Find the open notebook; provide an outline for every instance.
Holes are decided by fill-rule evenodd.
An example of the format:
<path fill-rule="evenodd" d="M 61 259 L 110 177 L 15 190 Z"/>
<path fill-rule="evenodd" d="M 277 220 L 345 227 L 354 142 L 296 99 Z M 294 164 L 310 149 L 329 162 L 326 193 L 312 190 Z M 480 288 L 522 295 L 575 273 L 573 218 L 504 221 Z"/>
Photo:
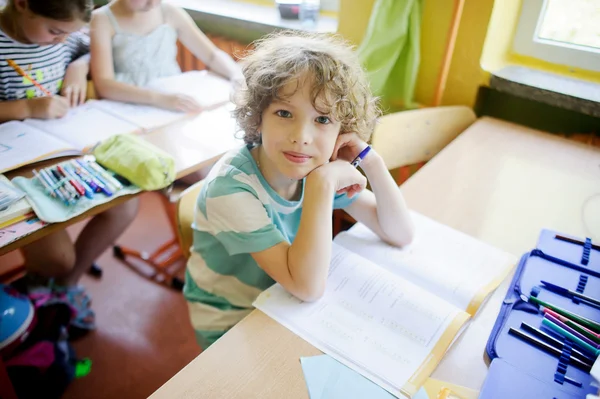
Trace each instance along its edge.
<path fill-rule="evenodd" d="M 505 278 L 516 262 L 515 257 L 464 234 L 411 211 L 416 229 L 415 242 L 402 250 L 387 245 L 365 227 L 360 224 L 335 237 L 326 291 L 320 300 L 313 303 L 302 302 L 288 293 L 278 284 L 263 292 L 254 303 L 256 307 L 318 348 L 395 395 L 414 395 L 435 368 L 471 316 L 475 314 L 485 299 Z"/>
<path fill-rule="evenodd" d="M 104 139 L 117 134 L 143 132 L 163 126 L 184 118 L 186 114 L 147 106 L 103 100 L 92 100 L 79 107 L 71 109 L 64 118 L 50 120 L 28 119 L 22 122 L 16 121 L 0 124 L 0 173 L 28 164 L 43 160 L 62 156 L 79 155 Z M 229 101 L 231 89 L 229 81 L 204 71 L 191 71 L 183 74 L 156 80 L 149 85 L 163 91 L 189 93 L 195 93 L 194 97 L 205 108 L 217 107 Z"/>
<path fill-rule="evenodd" d="M 12 121 L 0 125 L 0 173 L 17 168 L 24 165 L 51 158 L 70 155 L 79 155 L 99 142 L 113 135 L 123 133 L 132 133 L 140 130 L 138 126 L 113 116 L 97 108 L 90 102 L 76 108 L 71 109 L 65 117 L 58 119 L 48 120 L 28 119 L 24 121 Z"/>

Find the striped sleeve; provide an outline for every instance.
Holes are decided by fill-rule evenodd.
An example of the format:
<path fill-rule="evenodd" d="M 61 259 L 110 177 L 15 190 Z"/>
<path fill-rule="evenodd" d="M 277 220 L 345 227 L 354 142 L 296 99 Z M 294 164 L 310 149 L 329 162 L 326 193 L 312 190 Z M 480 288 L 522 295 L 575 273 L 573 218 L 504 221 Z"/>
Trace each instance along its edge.
<path fill-rule="evenodd" d="M 81 31 L 70 34 L 67 40 L 66 44 L 70 51 L 71 57 L 70 62 L 74 61 L 84 55 L 89 53 L 90 40 L 88 35 Z"/>
<path fill-rule="evenodd" d="M 204 209 L 206 220 L 214 236 L 224 247 L 229 255 L 258 252 L 262 251 L 286 240 L 271 219 L 264 204 L 260 200 L 255 190 L 248 184 L 241 182 L 230 176 L 220 176 L 211 181 L 206 191 Z"/>

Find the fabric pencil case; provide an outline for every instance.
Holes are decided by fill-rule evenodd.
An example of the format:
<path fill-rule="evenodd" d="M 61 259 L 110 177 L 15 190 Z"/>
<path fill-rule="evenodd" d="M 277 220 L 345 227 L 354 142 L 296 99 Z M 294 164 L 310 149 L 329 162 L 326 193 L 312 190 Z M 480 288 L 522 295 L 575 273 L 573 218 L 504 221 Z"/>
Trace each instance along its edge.
<path fill-rule="evenodd" d="M 64 202 L 57 198 L 51 197 L 44 186 L 39 182 L 37 178 L 27 178 L 19 176 L 13 179 L 11 182 L 25 192 L 33 209 L 40 220 L 50 223 L 64 222 L 77 216 L 96 206 L 109 202 L 118 197 L 137 193 L 142 190 L 134 185 L 126 186 L 117 191 L 113 192 L 111 196 L 100 193 L 95 193 L 91 199 L 83 196 L 76 202 L 68 206 Z"/>

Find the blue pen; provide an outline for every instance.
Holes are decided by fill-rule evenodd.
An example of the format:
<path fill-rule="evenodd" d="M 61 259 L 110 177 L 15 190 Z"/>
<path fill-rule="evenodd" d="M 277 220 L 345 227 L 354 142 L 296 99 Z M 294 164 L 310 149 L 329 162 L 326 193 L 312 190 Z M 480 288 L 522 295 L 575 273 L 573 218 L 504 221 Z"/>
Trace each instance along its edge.
<path fill-rule="evenodd" d="M 94 189 L 96 187 L 107 196 L 112 196 L 112 193 L 104 183 L 104 182 L 95 175 L 90 173 L 81 163 L 82 162 L 72 161 L 76 168 L 78 168 L 78 173 L 85 175 L 88 180 L 88 184 Z"/>
<path fill-rule="evenodd" d="M 89 175 L 85 174 L 83 170 L 82 170 L 76 163 L 74 168 L 73 166 L 73 170 L 79 178 L 91 188 L 92 192 L 100 192 L 101 190 L 94 180 L 89 177 Z"/>
<path fill-rule="evenodd" d="M 75 161 L 80 165 L 84 172 L 88 174 L 91 178 L 95 180 L 96 183 L 101 190 L 105 195 L 110 196 L 113 194 L 111 190 L 110 192 L 109 186 L 99 175 L 99 174 L 92 170 L 86 163 L 79 159 Z"/>
<path fill-rule="evenodd" d="M 79 182 L 79 184 L 83 187 L 85 192 L 85 196 L 90 199 L 93 199 L 93 191 L 89 185 L 85 182 L 85 180 L 78 176 L 77 176 L 75 172 L 71 166 L 66 164 L 63 164 L 62 166 L 66 173 L 71 177 Z"/>
<path fill-rule="evenodd" d="M 370 152 L 371 148 L 372 147 L 368 146 L 366 148 L 362 150 L 359 154 L 351 163 L 356 169 L 364 159 L 369 152 Z"/>
<path fill-rule="evenodd" d="M 67 198 L 65 198 L 63 194 L 58 189 L 54 187 L 54 184 L 51 178 L 49 177 L 48 172 L 43 169 L 40 169 L 39 174 L 46 183 L 59 199 L 63 201 L 67 205 L 69 205 L 69 202 Z"/>

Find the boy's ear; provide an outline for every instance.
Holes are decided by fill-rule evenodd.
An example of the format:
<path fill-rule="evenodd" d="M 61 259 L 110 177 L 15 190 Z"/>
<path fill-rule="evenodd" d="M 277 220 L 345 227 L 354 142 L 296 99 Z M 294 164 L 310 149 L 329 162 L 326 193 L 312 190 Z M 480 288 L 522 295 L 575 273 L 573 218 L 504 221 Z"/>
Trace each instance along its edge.
<path fill-rule="evenodd" d="M 14 4 L 17 11 L 22 12 L 27 11 L 28 9 L 28 1 L 26 0 L 14 0 Z"/>

